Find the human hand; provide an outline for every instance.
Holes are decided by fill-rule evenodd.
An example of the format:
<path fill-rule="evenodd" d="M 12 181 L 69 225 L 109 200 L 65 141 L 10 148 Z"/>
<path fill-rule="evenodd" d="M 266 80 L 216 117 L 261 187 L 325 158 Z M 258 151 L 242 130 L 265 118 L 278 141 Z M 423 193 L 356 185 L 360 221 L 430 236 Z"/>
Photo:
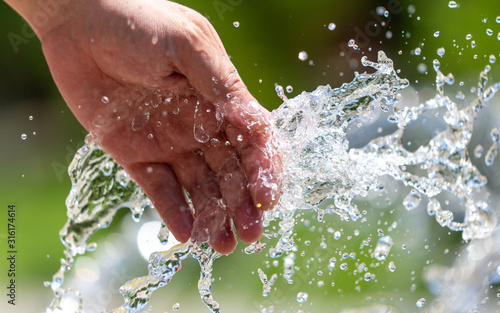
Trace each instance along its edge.
<path fill-rule="evenodd" d="M 112 156 L 124 168 L 146 193 L 171 232 L 179 241 L 184 242 L 191 237 L 196 241 L 209 241 L 213 248 L 224 255 L 233 252 L 237 242 L 232 229 L 233 224 L 239 238 L 246 242 L 258 241 L 262 232 L 262 211 L 271 209 L 278 201 L 280 189 L 281 159 L 271 139 L 272 127 L 269 121 L 269 112 L 259 105 L 246 88 L 231 62 L 216 32 L 207 20 L 195 11 L 175 3 L 162 0 L 138 1 L 87 0 L 72 8 L 66 21 L 45 34 L 39 34 L 44 53 L 57 86 L 74 115 L 88 131 L 96 134 L 101 148 Z M 188 192 L 194 211 L 188 204 L 183 188 Z"/>

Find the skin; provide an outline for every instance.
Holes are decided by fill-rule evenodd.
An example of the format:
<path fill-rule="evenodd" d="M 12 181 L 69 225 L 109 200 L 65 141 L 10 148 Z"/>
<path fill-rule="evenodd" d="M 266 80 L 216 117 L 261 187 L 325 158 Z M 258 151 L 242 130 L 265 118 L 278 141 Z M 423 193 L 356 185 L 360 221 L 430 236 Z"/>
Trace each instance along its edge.
<path fill-rule="evenodd" d="M 43 51 L 54 79 L 64 99 L 81 124 L 95 137 L 102 149 L 111 155 L 117 163 L 121 164 L 146 193 L 171 232 L 181 243 L 191 239 L 199 242 L 208 241 L 214 249 L 223 254 L 229 254 L 235 249 L 237 242 L 233 229 L 241 240 L 252 243 L 262 235 L 262 212 L 271 209 L 278 201 L 280 189 L 281 159 L 272 140 L 272 127 L 269 121 L 269 112 L 259 105 L 248 91 L 230 60 L 215 30 L 203 16 L 187 7 L 165 0 L 131 1 L 98 0 L 70 1 L 67 5 L 59 4 L 58 13 L 47 23 L 37 26 L 37 12 L 43 9 L 40 3 L 32 0 L 6 0 L 9 4 L 29 22 L 42 42 Z"/>

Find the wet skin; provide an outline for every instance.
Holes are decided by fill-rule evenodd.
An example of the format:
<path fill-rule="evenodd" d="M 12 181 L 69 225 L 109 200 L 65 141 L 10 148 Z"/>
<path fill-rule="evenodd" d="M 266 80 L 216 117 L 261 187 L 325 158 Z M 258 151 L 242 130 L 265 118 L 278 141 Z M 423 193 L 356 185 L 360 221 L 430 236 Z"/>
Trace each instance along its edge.
<path fill-rule="evenodd" d="M 171 232 L 179 241 L 184 242 L 191 238 L 195 241 L 208 241 L 219 253 L 228 254 L 234 250 L 237 242 L 233 229 L 242 241 L 251 242 L 258 240 L 262 232 L 262 211 L 271 209 L 278 201 L 280 190 L 281 161 L 272 139 L 272 127 L 269 121 L 269 112 L 259 105 L 248 91 L 229 59 L 215 30 L 205 18 L 189 8 L 164 0 L 146 1 L 89 0 L 65 13 L 70 17 L 47 32 L 39 35 L 44 53 L 55 81 L 66 102 L 82 125 L 97 138 L 100 147 L 121 164 L 146 193 Z M 185 192 L 189 194 L 192 208 Z"/>

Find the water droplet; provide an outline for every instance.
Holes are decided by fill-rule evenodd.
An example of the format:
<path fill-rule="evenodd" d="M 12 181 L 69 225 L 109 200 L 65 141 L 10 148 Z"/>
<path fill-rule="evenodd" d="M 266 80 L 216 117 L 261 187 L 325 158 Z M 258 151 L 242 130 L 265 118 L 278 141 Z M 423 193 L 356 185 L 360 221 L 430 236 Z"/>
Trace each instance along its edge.
<path fill-rule="evenodd" d="M 239 142 L 243 141 L 243 137 L 241 134 L 237 136 L 237 141 L 241 141 Z"/>
<path fill-rule="evenodd" d="M 348 47 L 350 47 L 356 50 L 359 49 L 359 48 L 354 39 L 350 39 L 348 42 Z"/>
<path fill-rule="evenodd" d="M 487 166 L 491 166 L 494 162 L 495 159 L 497 155 L 498 147 L 498 143 L 496 140 L 492 145 L 487 152 L 485 156 L 485 165 Z"/>
<path fill-rule="evenodd" d="M 331 258 L 330 258 L 328 266 L 328 270 L 331 271 L 334 269 L 336 263 L 336 259 L 337 258 L 333 257 Z"/>
<path fill-rule="evenodd" d="M 437 31 L 432 35 L 437 38 L 438 36 L 439 38 L 440 32 L 440 31 Z"/>
<path fill-rule="evenodd" d="M 101 102 L 105 104 L 109 103 L 109 98 L 107 96 L 103 96 L 101 99 Z"/>
<path fill-rule="evenodd" d="M 492 65 L 493 64 L 496 62 L 496 58 L 495 55 L 491 54 L 489 57 L 489 61 Z"/>
<path fill-rule="evenodd" d="M 115 163 L 110 161 L 105 163 L 104 163 L 101 169 L 103 174 L 106 176 L 110 176 L 113 172 L 114 167 Z"/>
<path fill-rule="evenodd" d="M 412 189 L 408 195 L 404 198 L 403 203 L 404 207 L 409 211 L 410 211 L 416 208 L 420 204 L 421 200 L 422 199 L 420 194 L 417 190 L 413 189 Z"/>
<path fill-rule="evenodd" d="M 133 132 L 134 131 L 138 131 L 145 127 L 149 120 L 149 113 L 146 113 L 146 114 L 138 116 L 133 118 L 131 124 Z"/>
<path fill-rule="evenodd" d="M 375 275 L 368 272 L 364 274 L 364 280 L 368 282 L 369 281 L 375 278 Z"/>
<path fill-rule="evenodd" d="M 450 9 L 451 8 L 457 8 L 458 6 L 456 2 L 454 1 L 449 1 L 448 5 Z"/>
<path fill-rule="evenodd" d="M 393 242 L 392 238 L 389 236 L 385 236 L 378 239 L 377 245 L 372 255 L 372 257 L 373 257 L 380 261 L 385 260 L 390 252 Z"/>
<path fill-rule="evenodd" d="M 198 100 L 195 108 L 194 117 L 193 135 L 196 141 L 200 143 L 206 143 L 210 140 L 210 136 L 208 132 L 204 129 L 203 113 L 201 111 L 201 106 L 199 101 Z"/>
<path fill-rule="evenodd" d="M 392 31 L 387 31 L 385 35 L 387 39 L 391 39 L 393 36 L 393 35 Z"/>
<path fill-rule="evenodd" d="M 235 21 L 234 23 L 233 21 L 233 26 L 237 28 L 241 25 L 240 24 L 239 21 Z"/>
<path fill-rule="evenodd" d="M 340 231 L 336 231 L 334 234 L 334 238 L 335 240 L 339 240 L 341 236 L 341 232 Z"/>
<path fill-rule="evenodd" d="M 380 6 L 376 7 L 376 13 L 381 16 L 383 15 L 386 10 L 387 9 L 383 6 Z"/>
<path fill-rule="evenodd" d="M 123 187 L 127 187 L 130 182 L 130 178 L 128 174 L 125 170 L 121 169 L 122 170 L 118 170 L 115 176 L 117 182 Z"/>
<path fill-rule="evenodd" d="M 156 45 L 158 43 L 159 37 L 158 39 L 158 34 L 155 33 L 152 37 L 151 41 L 153 45 Z"/>
<path fill-rule="evenodd" d="M 443 57 L 443 56 L 445 53 L 445 49 L 442 47 L 441 47 L 437 49 L 437 52 L 438 56 Z"/>
<path fill-rule="evenodd" d="M 174 311 L 178 311 L 180 307 L 180 304 L 179 303 L 175 303 L 172 307 L 173 312 Z"/>
<path fill-rule="evenodd" d="M 497 35 L 497 38 L 500 42 L 500 31 Z"/>
<path fill-rule="evenodd" d="M 93 242 L 88 244 L 87 243 L 86 250 L 86 251 L 91 252 L 96 250 L 97 248 L 97 243 Z"/>
<path fill-rule="evenodd" d="M 418 47 L 416 49 L 415 47 L 414 54 L 417 55 L 421 55 L 421 49 L 422 48 Z"/>
<path fill-rule="evenodd" d="M 151 134 L 148 134 L 147 138 L 151 140 L 152 139 L 154 138 L 154 135 L 150 133 Z"/>
<path fill-rule="evenodd" d="M 286 92 L 289 93 L 291 93 L 293 91 L 293 87 L 290 85 L 289 84 L 286 88 Z"/>
<path fill-rule="evenodd" d="M 26 134 L 22 134 L 21 137 L 22 140 L 26 140 L 27 139 L 27 135 Z"/>
<path fill-rule="evenodd" d="M 288 99 L 286 95 L 285 94 L 283 86 L 282 86 L 278 84 L 275 85 L 275 90 L 277 94 L 283 101 L 287 101 Z"/>
<path fill-rule="evenodd" d="M 174 108 L 172 112 L 175 116 L 176 115 L 179 114 L 180 110 L 179 108 Z"/>
<path fill-rule="evenodd" d="M 500 16 L 497 16 L 496 19 L 496 23 L 500 23 Z"/>
<path fill-rule="evenodd" d="M 433 61 L 433 67 L 436 72 L 438 71 L 440 67 L 440 63 L 439 60 L 435 59 Z"/>
<path fill-rule="evenodd" d="M 220 145 L 220 141 L 218 139 L 214 138 L 213 138 L 209 140 L 211 141 L 210 142 L 213 147 L 218 147 Z"/>
<path fill-rule="evenodd" d="M 454 218 L 454 214 L 451 211 L 447 210 L 442 210 L 437 212 L 436 211 L 435 217 L 437 222 L 443 227 L 447 227 L 452 223 Z"/>
<path fill-rule="evenodd" d="M 466 36 L 466 40 L 471 40 L 472 39 L 472 35 L 471 34 L 467 34 Z"/>
<path fill-rule="evenodd" d="M 417 66 L 417 71 L 422 74 L 425 74 L 427 71 L 427 65 L 424 63 L 419 63 Z"/>
<path fill-rule="evenodd" d="M 390 261 L 388 265 L 388 267 L 389 271 L 394 272 L 396 269 L 395 263 L 392 261 Z"/>
<path fill-rule="evenodd" d="M 497 128 L 493 128 L 490 132 L 490 136 L 491 140 L 495 142 L 495 141 L 498 142 L 499 140 L 499 136 L 500 136 L 499 132 Z"/>
<path fill-rule="evenodd" d="M 306 302 L 308 298 L 308 294 L 305 292 L 299 292 L 297 295 L 297 302 L 302 303 Z"/>
<path fill-rule="evenodd" d="M 224 180 L 228 181 L 232 179 L 232 177 L 233 177 L 231 173 L 228 173 L 224 175 Z"/>
<path fill-rule="evenodd" d="M 424 306 L 426 302 L 426 299 L 424 298 L 420 298 L 418 301 L 417 299 L 416 306 L 420 308 Z"/>
<path fill-rule="evenodd" d="M 493 30 L 489 29 L 486 29 L 486 33 L 488 36 L 492 36 L 493 34 Z"/>
<path fill-rule="evenodd" d="M 472 40 L 471 43 L 471 48 L 475 48 L 476 47 L 476 43 L 475 40 Z"/>
<path fill-rule="evenodd" d="M 411 4 L 412 5 L 409 5 L 407 10 L 410 15 L 412 15 L 416 12 L 416 8 L 415 5 Z"/>
<path fill-rule="evenodd" d="M 33 116 L 30 115 L 29 118 L 30 121 L 33 120 Z"/>
<path fill-rule="evenodd" d="M 474 154 L 475 158 L 480 158 L 482 155 L 484 150 L 482 146 L 483 145 L 478 144 L 475 148 L 474 150 Z"/>
<path fill-rule="evenodd" d="M 329 30 L 332 31 L 336 28 L 336 24 L 332 22 L 332 23 L 329 24 L 328 27 Z"/>
<path fill-rule="evenodd" d="M 302 51 L 300 52 L 299 52 L 298 56 L 299 60 L 303 61 L 307 60 L 308 56 L 307 52 L 306 51 Z"/>

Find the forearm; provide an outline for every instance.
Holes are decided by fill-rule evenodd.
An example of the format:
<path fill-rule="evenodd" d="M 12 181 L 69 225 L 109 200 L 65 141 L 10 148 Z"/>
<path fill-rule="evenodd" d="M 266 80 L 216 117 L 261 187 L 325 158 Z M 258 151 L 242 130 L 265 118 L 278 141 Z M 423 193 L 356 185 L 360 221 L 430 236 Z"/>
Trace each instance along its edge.
<path fill-rule="evenodd" d="M 50 32 L 51 30 L 64 23 L 70 18 L 71 12 L 73 10 L 80 4 L 80 0 L 3 0 L 28 22 L 39 38 Z"/>

